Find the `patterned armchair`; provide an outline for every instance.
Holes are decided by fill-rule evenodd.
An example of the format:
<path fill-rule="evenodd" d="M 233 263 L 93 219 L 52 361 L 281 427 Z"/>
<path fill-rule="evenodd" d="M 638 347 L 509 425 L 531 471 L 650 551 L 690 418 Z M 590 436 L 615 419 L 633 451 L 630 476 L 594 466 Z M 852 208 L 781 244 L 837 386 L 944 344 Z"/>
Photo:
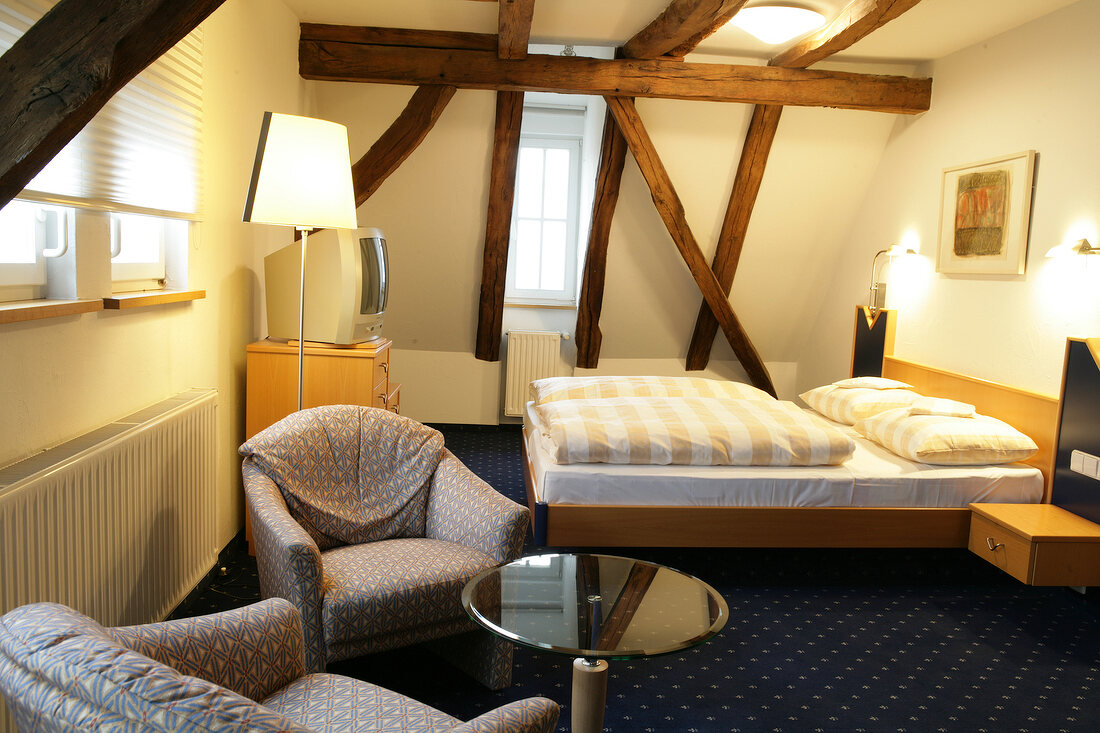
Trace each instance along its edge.
<path fill-rule="evenodd" d="M 253 437 L 242 446 L 244 484 L 263 598 L 282 597 L 292 602 L 303 615 L 307 669 L 323 672 L 326 663 L 430 640 L 437 652 L 493 690 L 510 685 L 512 644 L 477 627 L 461 607 L 461 591 L 466 582 L 481 571 L 518 558 L 529 521 L 528 510 L 497 493 L 444 448 L 442 434 L 415 421 L 384 410 L 351 406 L 326 406 L 296 412 Z"/>
<path fill-rule="evenodd" d="M 509 703 L 465 723 L 402 695 L 359 680 L 328 674 L 304 674 L 301 617 L 286 600 L 273 599 L 228 612 L 149 625 L 107 629 L 62 604 L 42 603 L 20 607 L 0 618 L 0 689 L 21 731 L 220 731 L 247 730 L 252 732 L 421 731 L 428 733 L 551 733 L 560 712 L 556 702 L 536 697 Z"/>

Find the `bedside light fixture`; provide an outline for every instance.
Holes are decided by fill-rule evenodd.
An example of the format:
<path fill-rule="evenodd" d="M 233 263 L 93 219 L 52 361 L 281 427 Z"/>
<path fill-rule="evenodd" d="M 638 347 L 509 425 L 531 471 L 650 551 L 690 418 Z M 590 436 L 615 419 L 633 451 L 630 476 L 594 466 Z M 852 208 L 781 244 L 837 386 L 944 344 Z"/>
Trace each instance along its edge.
<path fill-rule="evenodd" d="M 795 38 L 817 29 L 824 25 L 825 19 L 822 14 L 814 10 L 796 4 L 786 3 L 760 3 L 740 10 L 731 20 L 732 24 L 767 44 L 775 45 Z"/>
<path fill-rule="evenodd" d="M 357 224 L 347 128 L 337 123 L 294 115 L 265 112 L 242 221 L 291 226 L 302 233 L 299 296 L 298 385 L 297 407 L 302 410 L 302 382 L 304 358 L 304 313 L 306 256 L 309 230 L 316 228 L 355 228 Z"/>
<path fill-rule="evenodd" d="M 895 244 L 888 248 L 877 252 L 873 260 L 871 278 L 869 301 L 868 306 L 872 315 L 885 306 L 886 282 L 880 282 L 878 278 L 878 268 L 879 258 L 884 254 L 891 260 L 897 256 L 918 254 L 915 249 Z"/>
<path fill-rule="evenodd" d="M 1087 239 L 1083 238 L 1074 242 L 1059 245 L 1054 247 L 1048 251 L 1046 257 L 1051 258 L 1078 255 L 1087 255 L 1100 254 L 1100 247 L 1093 247 Z"/>

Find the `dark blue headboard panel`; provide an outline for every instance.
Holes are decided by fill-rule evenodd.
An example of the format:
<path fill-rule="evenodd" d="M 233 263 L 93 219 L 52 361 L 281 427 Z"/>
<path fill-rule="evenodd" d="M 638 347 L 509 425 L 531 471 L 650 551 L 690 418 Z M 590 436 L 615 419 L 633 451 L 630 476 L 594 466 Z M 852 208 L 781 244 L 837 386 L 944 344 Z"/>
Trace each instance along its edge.
<path fill-rule="evenodd" d="M 1063 376 L 1061 410 L 1051 502 L 1094 522 L 1100 523 L 1100 481 L 1070 470 L 1071 452 L 1078 450 L 1100 457 L 1100 350 L 1100 339 L 1068 339 Z"/>
<path fill-rule="evenodd" d="M 895 314 L 893 310 L 880 309 L 873 317 L 867 307 L 861 306 L 856 309 L 855 327 L 853 343 L 851 377 L 881 376 L 883 357 L 893 353 L 895 324 Z"/>

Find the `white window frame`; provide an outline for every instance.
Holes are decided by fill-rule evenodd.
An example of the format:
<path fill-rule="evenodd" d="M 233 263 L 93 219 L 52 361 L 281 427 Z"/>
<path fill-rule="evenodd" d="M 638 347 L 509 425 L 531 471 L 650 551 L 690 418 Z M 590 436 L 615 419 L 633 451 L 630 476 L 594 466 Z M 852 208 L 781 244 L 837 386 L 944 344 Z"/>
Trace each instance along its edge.
<path fill-rule="evenodd" d="M 557 136 L 541 134 L 523 134 L 520 140 L 520 149 L 564 149 L 570 152 L 567 200 L 567 209 L 565 221 L 566 239 L 563 254 L 564 282 L 561 289 L 523 288 L 516 287 L 517 247 L 517 233 L 520 220 L 518 185 L 513 206 L 505 296 L 507 302 L 515 304 L 546 305 L 576 305 L 579 230 L 579 215 L 582 139 L 578 136 Z M 523 217 L 543 222 L 553 218 L 541 217 Z"/>

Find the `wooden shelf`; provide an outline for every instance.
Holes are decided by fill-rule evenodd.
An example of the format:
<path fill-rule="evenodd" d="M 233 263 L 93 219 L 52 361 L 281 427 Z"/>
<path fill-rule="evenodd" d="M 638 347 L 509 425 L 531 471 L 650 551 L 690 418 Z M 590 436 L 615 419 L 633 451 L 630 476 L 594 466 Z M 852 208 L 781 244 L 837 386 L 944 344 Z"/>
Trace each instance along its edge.
<path fill-rule="evenodd" d="M 148 306 L 190 301 L 205 298 L 205 290 L 173 291 L 167 290 L 114 294 L 110 297 L 102 299 L 103 308 L 113 310 L 128 309 Z"/>
<path fill-rule="evenodd" d="M 104 300 L 96 299 L 64 300 L 49 300 L 43 299 L 0 303 L 0 324 L 28 321 L 49 318 L 61 317 L 99 311 L 104 308 Z"/>

